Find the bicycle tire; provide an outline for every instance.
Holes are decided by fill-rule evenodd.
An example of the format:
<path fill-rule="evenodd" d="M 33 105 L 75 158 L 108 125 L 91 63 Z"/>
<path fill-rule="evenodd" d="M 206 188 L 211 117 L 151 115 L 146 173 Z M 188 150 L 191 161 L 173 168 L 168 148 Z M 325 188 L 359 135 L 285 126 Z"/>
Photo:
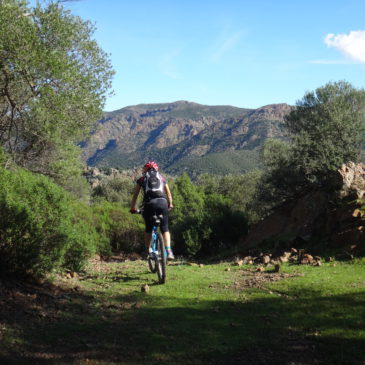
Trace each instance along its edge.
<path fill-rule="evenodd" d="M 152 273 L 156 273 L 157 268 L 155 255 L 154 253 L 153 256 L 151 255 L 148 256 L 148 264 L 149 268 Z"/>
<path fill-rule="evenodd" d="M 165 283 L 166 279 L 166 267 L 167 259 L 163 238 L 161 234 L 158 234 L 157 240 L 156 243 L 157 253 L 158 251 L 156 267 L 159 283 L 161 284 Z"/>

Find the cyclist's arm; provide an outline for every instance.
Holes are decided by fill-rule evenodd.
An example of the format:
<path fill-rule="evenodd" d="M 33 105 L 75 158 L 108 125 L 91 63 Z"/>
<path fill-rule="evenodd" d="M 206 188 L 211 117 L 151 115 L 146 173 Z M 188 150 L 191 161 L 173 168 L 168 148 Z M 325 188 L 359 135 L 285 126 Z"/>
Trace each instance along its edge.
<path fill-rule="evenodd" d="M 137 209 L 136 206 L 137 199 L 141 188 L 142 187 L 138 184 L 137 183 L 134 189 L 133 195 L 132 197 L 131 206 L 130 210 L 133 211 L 135 211 Z"/>
<path fill-rule="evenodd" d="M 168 185 L 166 183 L 165 186 L 165 190 L 168 203 L 169 208 L 172 208 L 173 206 L 172 201 L 172 197 L 171 192 Z"/>

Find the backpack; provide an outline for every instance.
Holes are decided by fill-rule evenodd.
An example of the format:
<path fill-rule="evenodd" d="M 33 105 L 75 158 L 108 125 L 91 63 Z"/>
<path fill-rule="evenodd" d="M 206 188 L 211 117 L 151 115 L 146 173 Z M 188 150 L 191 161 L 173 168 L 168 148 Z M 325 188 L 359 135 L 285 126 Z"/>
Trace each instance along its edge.
<path fill-rule="evenodd" d="M 163 180 L 161 176 L 156 170 L 152 169 L 149 169 L 145 174 L 144 185 L 143 185 L 145 196 L 145 200 L 148 201 L 152 199 L 164 197 L 164 185 Z"/>

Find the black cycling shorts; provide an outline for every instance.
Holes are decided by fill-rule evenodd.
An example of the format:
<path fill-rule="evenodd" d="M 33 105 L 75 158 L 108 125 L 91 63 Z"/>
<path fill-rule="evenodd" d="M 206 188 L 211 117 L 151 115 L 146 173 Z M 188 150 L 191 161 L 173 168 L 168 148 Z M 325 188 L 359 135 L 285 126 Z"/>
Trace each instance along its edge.
<path fill-rule="evenodd" d="M 159 215 L 162 214 L 163 218 L 160 225 L 160 229 L 162 233 L 169 231 L 168 222 L 168 204 L 166 198 L 156 198 L 144 203 L 143 217 L 144 217 L 146 227 L 145 232 L 147 233 L 151 233 L 153 229 L 153 224 L 150 218 L 155 214 Z"/>

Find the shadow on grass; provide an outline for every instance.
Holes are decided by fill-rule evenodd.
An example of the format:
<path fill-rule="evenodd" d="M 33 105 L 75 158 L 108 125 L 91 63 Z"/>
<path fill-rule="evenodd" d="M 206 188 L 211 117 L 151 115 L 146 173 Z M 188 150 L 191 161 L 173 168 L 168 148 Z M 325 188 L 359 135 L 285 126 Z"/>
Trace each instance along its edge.
<path fill-rule="evenodd" d="M 326 296 L 310 291 L 286 298 L 274 295 L 246 302 L 181 300 L 179 306 L 164 308 L 164 303 L 169 303 L 173 298 L 153 298 L 142 293 L 113 297 L 113 303 L 101 303 L 92 296 L 79 293 L 67 293 L 54 300 L 46 300 L 37 304 L 37 310 L 29 308 L 19 316 L 10 307 L 0 313 L 1 328 L 13 327 L 17 341 L 13 343 L 10 334 L 3 334 L 3 350 L 0 349 L 0 364 L 160 364 L 350 364 L 363 365 L 365 361 L 365 293 Z"/>

